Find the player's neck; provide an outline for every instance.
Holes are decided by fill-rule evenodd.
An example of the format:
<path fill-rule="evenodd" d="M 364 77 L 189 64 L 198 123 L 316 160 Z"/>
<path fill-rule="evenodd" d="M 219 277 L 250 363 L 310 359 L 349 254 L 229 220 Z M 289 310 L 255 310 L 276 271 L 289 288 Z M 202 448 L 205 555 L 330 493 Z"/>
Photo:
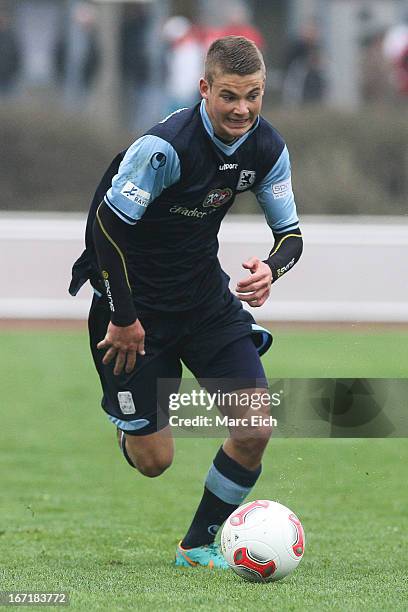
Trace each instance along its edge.
<path fill-rule="evenodd" d="M 227 140 L 224 138 L 220 136 L 214 131 L 214 134 L 217 138 L 219 140 L 224 144 L 228 146 L 232 146 L 238 139 L 239 138 L 235 138 L 232 140 Z"/>

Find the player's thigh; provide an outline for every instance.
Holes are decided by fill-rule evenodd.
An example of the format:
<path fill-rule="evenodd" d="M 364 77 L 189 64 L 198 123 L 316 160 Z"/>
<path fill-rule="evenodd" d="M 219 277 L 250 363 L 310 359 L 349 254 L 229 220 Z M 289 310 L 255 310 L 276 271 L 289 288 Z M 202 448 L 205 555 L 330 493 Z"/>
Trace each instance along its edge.
<path fill-rule="evenodd" d="M 253 394 L 268 390 L 268 383 L 264 369 L 256 348 L 250 334 L 235 339 L 220 347 L 210 359 L 206 359 L 203 353 L 199 363 L 187 364 L 191 369 L 195 377 L 211 392 L 233 393 L 247 393 L 249 389 Z"/>
<path fill-rule="evenodd" d="M 259 442 L 247 443 L 251 447 L 263 449 L 266 445 L 272 432 L 270 410 L 270 396 L 268 390 L 268 382 L 262 364 L 255 346 L 250 336 L 244 336 L 222 347 L 208 363 L 203 362 L 202 366 L 194 371 L 195 375 L 208 392 L 216 394 L 218 407 L 222 414 L 228 416 L 230 436 L 236 439 L 247 440 L 256 438 Z"/>
<path fill-rule="evenodd" d="M 95 365 L 99 375 L 103 391 L 102 406 L 111 422 L 126 433 L 127 437 L 142 437 L 154 434 L 168 426 L 169 398 L 170 394 L 177 392 L 180 384 L 182 368 L 181 363 L 173 346 L 164 342 L 156 342 L 153 334 L 147 333 L 145 345 L 146 351 L 145 357 L 138 354 L 135 369 L 130 373 L 123 372 L 116 377 L 113 373 L 113 364 L 103 364 L 103 358 L 104 352 L 97 349 L 97 344 L 104 336 L 109 319 L 109 314 L 104 307 L 97 302 L 91 310 L 89 319 L 90 343 Z"/>

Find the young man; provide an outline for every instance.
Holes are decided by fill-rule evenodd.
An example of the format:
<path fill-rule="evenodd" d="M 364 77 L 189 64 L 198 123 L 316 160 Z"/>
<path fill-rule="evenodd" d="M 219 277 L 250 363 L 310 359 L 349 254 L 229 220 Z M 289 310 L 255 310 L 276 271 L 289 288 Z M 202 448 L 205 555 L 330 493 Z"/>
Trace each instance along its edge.
<path fill-rule="evenodd" d="M 251 40 L 230 36 L 214 41 L 207 54 L 204 77 L 200 82 L 202 103 L 193 108 L 180 110 L 166 118 L 115 158 L 98 187 L 89 214 L 86 239 L 87 249 L 73 267 L 72 295 L 89 278 L 96 291 L 89 317 L 91 348 L 103 389 L 102 406 L 118 429 L 121 448 L 129 464 L 148 477 L 159 476 L 172 462 L 173 444 L 168 421 L 168 393 L 179 388 L 182 362 L 213 392 L 209 379 L 217 379 L 217 391 L 259 396 L 268 386 L 255 344 L 254 319 L 242 307 L 242 301 L 255 308 L 261 306 L 269 296 L 271 284 L 294 265 L 301 255 L 302 243 L 291 185 L 288 151 L 280 135 L 259 115 L 265 86 L 265 67 L 261 53 Z M 188 531 L 176 550 L 176 565 L 227 567 L 214 540 L 218 529 L 233 510 L 241 504 L 260 476 L 262 455 L 272 431 L 268 424 L 251 428 L 231 428 L 230 436 L 219 450 L 208 473 L 201 501 Z M 265 262 L 254 256 L 242 264 L 248 274 L 237 284 L 235 297 L 228 289 L 228 276 L 222 271 L 217 256 L 219 226 L 236 195 L 247 190 L 253 191 L 273 232 L 275 243 Z M 223 410 L 232 415 L 251 413 L 251 409 L 241 410 L 239 401 Z M 157 393 L 157 380 L 170 378 L 172 389 Z M 263 332 L 261 352 L 272 342 Z M 261 416 L 270 414 L 268 404 L 260 409 Z"/>

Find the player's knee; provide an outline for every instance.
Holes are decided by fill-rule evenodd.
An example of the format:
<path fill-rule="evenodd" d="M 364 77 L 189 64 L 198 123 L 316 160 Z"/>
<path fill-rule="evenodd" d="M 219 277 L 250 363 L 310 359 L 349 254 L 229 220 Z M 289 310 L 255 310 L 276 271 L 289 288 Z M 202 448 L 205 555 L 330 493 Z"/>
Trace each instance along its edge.
<path fill-rule="evenodd" d="M 134 451 L 134 449 L 128 447 L 128 453 L 135 468 L 143 475 L 152 478 L 159 476 L 171 465 L 173 458 L 173 448 L 171 447 L 158 449 L 153 451 L 150 448 L 148 451 L 140 452 Z"/>
<path fill-rule="evenodd" d="M 271 436 L 272 432 L 271 428 L 265 426 L 265 427 L 260 428 L 250 437 L 232 437 L 234 446 L 241 455 L 245 456 L 250 460 L 260 460 Z"/>
<path fill-rule="evenodd" d="M 164 457 L 159 457 L 157 458 L 139 459 L 136 463 L 136 467 L 141 474 L 147 477 L 152 478 L 160 476 L 165 470 L 169 468 L 172 462 L 172 458 Z"/>
<path fill-rule="evenodd" d="M 268 407 L 261 409 L 256 415 L 251 415 L 253 419 L 253 424 L 251 430 L 251 436 L 248 440 L 248 446 L 256 448 L 258 447 L 265 448 L 271 438 L 273 431 L 273 422 Z"/>
<path fill-rule="evenodd" d="M 264 448 L 268 443 L 272 435 L 273 429 L 273 427 L 269 424 L 264 424 L 255 429 L 255 445 L 257 440 L 258 440 L 258 446 L 262 446 Z"/>
<path fill-rule="evenodd" d="M 159 476 L 171 465 L 173 459 L 174 451 L 173 442 L 171 438 L 150 439 L 146 440 L 142 438 L 131 436 L 126 436 L 126 443 L 123 449 L 125 456 L 130 464 L 143 475 L 151 478 Z"/>

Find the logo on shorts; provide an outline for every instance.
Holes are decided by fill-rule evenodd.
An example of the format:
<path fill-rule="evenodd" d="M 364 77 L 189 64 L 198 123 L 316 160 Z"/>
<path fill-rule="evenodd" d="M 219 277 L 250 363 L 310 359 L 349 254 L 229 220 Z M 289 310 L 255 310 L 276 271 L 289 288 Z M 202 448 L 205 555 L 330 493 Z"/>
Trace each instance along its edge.
<path fill-rule="evenodd" d="M 208 207 L 212 207 L 217 208 L 224 204 L 230 200 L 232 196 L 232 190 L 229 188 L 224 188 L 222 189 L 216 189 L 211 191 L 206 197 L 203 203 L 203 207 L 207 208 Z"/>
<path fill-rule="evenodd" d="M 256 172 L 252 170 L 242 170 L 238 181 L 236 189 L 240 191 L 250 188 L 254 183 L 256 178 Z"/>
<path fill-rule="evenodd" d="M 120 391 L 117 395 L 120 409 L 123 414 L 127 415 L 136 413 L 135 407 L 132 394 L 130 391 Z"/>

